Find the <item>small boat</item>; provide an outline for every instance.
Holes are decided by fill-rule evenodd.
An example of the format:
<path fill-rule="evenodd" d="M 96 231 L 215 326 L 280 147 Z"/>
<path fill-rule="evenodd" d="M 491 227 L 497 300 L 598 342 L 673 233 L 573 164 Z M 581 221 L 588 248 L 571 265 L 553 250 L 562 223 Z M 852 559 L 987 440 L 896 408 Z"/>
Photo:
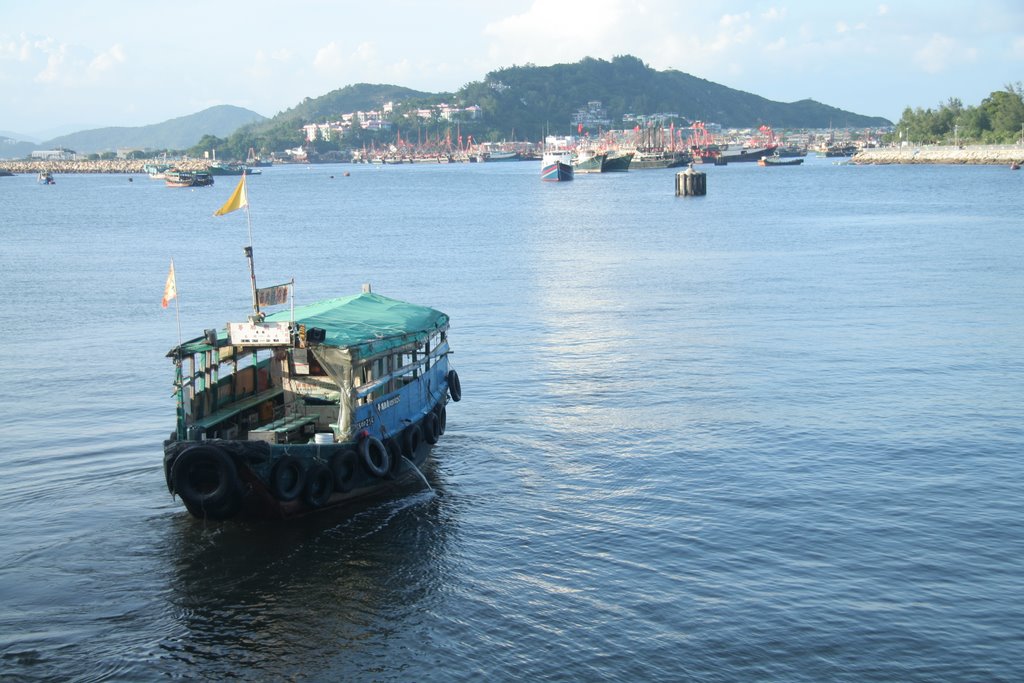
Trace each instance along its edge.
<path fill-rule="evenodd" d="M 267 315 L 263 308 L 290 303 L 293 282 L 257 290 L 251 245 L 245 249 L 252 278 L 253 309 L 246 318 L 177 345 L 167 354 L 175 367 L 176 428 L 164 442 L 164 474 L 169 493 L 180 498 L 188 512 L 199 519 L 288 519 L 327 509 L 340 509 L 389 492 L 402 483 L 423 478 L 420 469 L 446 428 L 446 405 L 462 398 L 460 380 L 450 361 L 449 317 L 439 310 L 383 296 L 363 285 L 362 293 L 284 308 Z M 243 179 L 229 201 L 215 216 L 249 206 Z M 177 298 L 173 261 L 162 304 Z"/>
<path fill-rule="evenodd" d="M 50 171 L 40 171 L 37 176 L 37 182 L 41 184 L 46 184 L 48 185 L 55 184 L 55 179 Z"/>
<path fill-rule="evenodd" d="M 776 154 L 772 156 L 762 156 L 758 161 L 759 166 L 794 166 L 802 164 L 805 159 L 798 157 L 791 158 L 784 160 Z"/>
<path fill-rule="evenodd" d="M 541 163 L 541 179 L 544 181 L 569 181 L 574 179 L 574 171 L 571 159 L 571 153 L 567 151 L 550 151 L 544 153 Z"/>
<path fill-rule="evenodd" d="M 165 184 L 170 187 L 196 187 L 209 186 L 214 184 L 214 179 L 210 173 L 203 171 L 185 171 L 173 169 L 167 169 L 164 174 Z"/>
<path fill-rule="evenodd" d="M 1020 170 L 1021 167 L 1019 162 L 1012 162 L 1010 166 L 1010 170 Z"/>
<path fill-rule="evenodd" d="M 1 168 L 0 169 L 0 177 L 9 177 L 14 175 L 14 173 L 7 169 Z"/>

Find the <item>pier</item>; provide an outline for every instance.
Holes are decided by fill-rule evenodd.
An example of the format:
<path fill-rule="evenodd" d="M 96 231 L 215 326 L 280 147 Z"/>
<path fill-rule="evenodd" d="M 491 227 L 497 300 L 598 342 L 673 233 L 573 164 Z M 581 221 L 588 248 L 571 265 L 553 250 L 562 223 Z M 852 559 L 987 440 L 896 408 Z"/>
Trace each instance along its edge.
<path fill-rule="evenodd" d="M 930 145 L 914 146 L 909 145 L 901 147 L 871 148 L 860 150 L 850 159 L 850 163 L 861 164 L 951 164 L 1008 165 L 1024 162 L 1024 147 L 1017 145 L 963 145 L 959 146 L 947 145 Z"/>

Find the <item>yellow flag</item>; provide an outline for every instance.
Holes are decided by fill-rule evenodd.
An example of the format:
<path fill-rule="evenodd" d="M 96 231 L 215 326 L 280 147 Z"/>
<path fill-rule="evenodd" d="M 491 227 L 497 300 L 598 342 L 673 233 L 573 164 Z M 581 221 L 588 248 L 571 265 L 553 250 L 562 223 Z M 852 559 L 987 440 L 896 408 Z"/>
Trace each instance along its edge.
<path fill-rule="evenodd" d="M 212 215 L 217 216 L 221 216 L 247 206 L 248 204 L 245 180 L 246 176 L 243 172 L 240 182 L 226 203 Z"/>
<path fill-rule="evenodd" d="M 169 301 L 176 298 L 176 285 L 173 261 L 171 259 L 170 270 L 165 285 L 165 287 L 161 304 L 163 308 L 167 308 Z"/>

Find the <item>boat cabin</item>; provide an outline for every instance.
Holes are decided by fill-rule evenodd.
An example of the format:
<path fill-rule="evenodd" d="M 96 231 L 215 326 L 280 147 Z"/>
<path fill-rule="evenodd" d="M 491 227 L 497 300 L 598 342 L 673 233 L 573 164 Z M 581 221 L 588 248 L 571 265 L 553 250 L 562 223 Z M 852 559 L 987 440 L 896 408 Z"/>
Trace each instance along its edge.
<path fill-rule="evenodd" d="M 421 418 L 445 391 L 448 368 L 448 316 L 438 311 L 366 292 L 359 295 L 333 299 L 243 322 L 229 323 L 225 330 L 207 330 L 203 336 L 181 344 L 167 353 L 176 365 L 175 389 L 178 403 L 177 429 L 171 440 L 200 441 L 210 439 L 294 443 L 355 441 L 363 432 L 385 439 Z"/>

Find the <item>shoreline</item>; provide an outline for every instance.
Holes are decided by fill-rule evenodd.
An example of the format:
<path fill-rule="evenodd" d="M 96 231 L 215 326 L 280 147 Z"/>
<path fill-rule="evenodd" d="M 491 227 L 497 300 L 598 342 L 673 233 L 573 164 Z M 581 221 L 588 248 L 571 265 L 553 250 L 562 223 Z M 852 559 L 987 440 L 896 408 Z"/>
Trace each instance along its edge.
<path fill-rule="evenodd" d="M 913 146 L 863 149 L 852 156 L 849 162 L 857 164 L 938 164 L 1009 165 L 1013 163 L 1024 164 L 1024 147 L 1012 145 L 981 145 L 959 146 L 927 145 L 929 146 Z"/>

